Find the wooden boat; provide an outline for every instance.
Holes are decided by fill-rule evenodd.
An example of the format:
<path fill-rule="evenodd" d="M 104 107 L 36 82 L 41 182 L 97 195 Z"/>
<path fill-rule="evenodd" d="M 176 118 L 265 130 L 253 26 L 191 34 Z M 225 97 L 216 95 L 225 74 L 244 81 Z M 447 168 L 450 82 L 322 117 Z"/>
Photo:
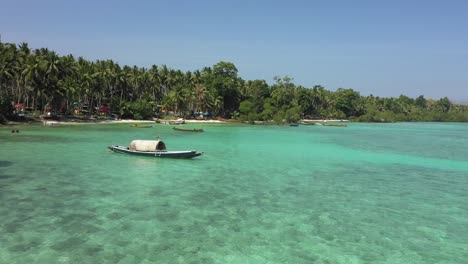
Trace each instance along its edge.
<path fill-rule="evenodd" d="M 185 124 L 185 120 L 181 119 L 177 119 L 179 120 L 172 120 L 168 121 L 168 124 L 176 125 Z"/>
<path fill-rule="evenodd" d="M 296 127 L 300 125 L 296 123 L 292 123 L 288 125 L 291 126 L 293 126 Z"/>
<path fill-rule="evenodd" d="M 158 120 L 155 122 L 162 124 L 169 124 L 176 125 L 185 124 L 185 120 L 181 118 L 180 118 L 176 120 Z"/>
<path fill-rule="evenodd" d="M 173 127 L 173 130 L 188 132 L 204 132 L 204 130 L 202 129 L 191 129 L 183 128 Z"/>
<path fill-rule="evenodd" d="M 130 125 L 130 127 L 137 128 L 151 128 L 154 126 L 151 125 L 141 126 L 137 124 L 133 124 L 135 125 Z"/>
<path fill-rule="evenodd" d="M 347 127 L 347 125 L 343 124 L 323 124 L 323 126 L 327 126 L 340 127 Z"/>
<path fill-rule="evenodd" d="M 133 155 L 154 157 L 161 158 L 176 158 L 187 159 L 203 155 L 203 152 L 198 152 L 195 150 L 169 151 L 166 150 L 166 146 L 164 142 L 160 140 L 133 140 L 128 147 L 116 145 L 108 146 L 108 149 L 118 153 L 124 153 Z"/>
<path fill-rule="evenodd" d="M 315 123 L 315 125 L 323 126 L 327 126 L 340 127 L 346 127 L 348 126 L 344 124 L 340 124 L 326 123 Z"/>
<path fill-rule="evenodd" d="M 317 125 L 315 123 L 305 122 L 301 122 L 298 124 L 305 125 Z"/>

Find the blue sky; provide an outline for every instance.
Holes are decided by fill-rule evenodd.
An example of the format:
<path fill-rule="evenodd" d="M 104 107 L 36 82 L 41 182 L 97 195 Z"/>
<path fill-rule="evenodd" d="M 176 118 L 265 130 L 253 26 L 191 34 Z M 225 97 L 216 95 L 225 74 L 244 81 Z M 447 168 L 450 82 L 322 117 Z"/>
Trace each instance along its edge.
<path fill-rule="evenodd" d="M 245 79 L 265 79 L 271 84 L 275 75 L 293 77 L 295 83 L 308 87 L 320 84 L 333 91 L 340 87 L 358 89 L 363 95 L 396 96 L 403 94 L 413 97 L 423 95 L 436 99 L 446 95 L 451 99 L 468 101 L 468 1 L 399 1 L 332 1 L 253 1 L 181 1 L 92 1 L 88 0 L 52 1 L 12 1 L 0 0 L 0 32 L 3 42 L 28 42 L 32 48 L 49 47 L 62 55 L 71 54 L 92 60 L 103 59 L 112 59 L 122 64 L 144 66 L 167 64 L 169 67 L 186 71 L 213 65 L 222 60 L 232 62 L 237 66 L 240 76 Z"/>

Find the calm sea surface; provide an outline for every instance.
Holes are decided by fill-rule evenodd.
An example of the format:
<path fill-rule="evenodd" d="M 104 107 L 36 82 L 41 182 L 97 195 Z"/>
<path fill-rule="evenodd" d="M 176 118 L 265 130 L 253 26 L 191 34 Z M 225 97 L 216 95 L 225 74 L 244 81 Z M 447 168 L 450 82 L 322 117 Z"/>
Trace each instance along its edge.
<path fill-rule="evenodd" d="M 205 133 L 174 132 L 168 124 L 146 129 L 135 129 L 127 125 L 18 126 L 20 133 L 12 135 L 10 127 L 0 127 L 0 263 L 253 263 L 327 263 L 331 264 L 382 263 L 468 263 L 468 124 L 440 123 L 399 123 L 395 124 L 349 124 L 348 128 L 307 126 L 183 125 L 190 128 L 205 128 Z M 190 160 L 176 160 L 139 157 L 109 152 L 106 147 L 112 144 L 126 145 L 133 139 L 153 139 L 159 134 L 170 150 L 197 149 L 206 155 Z"/>

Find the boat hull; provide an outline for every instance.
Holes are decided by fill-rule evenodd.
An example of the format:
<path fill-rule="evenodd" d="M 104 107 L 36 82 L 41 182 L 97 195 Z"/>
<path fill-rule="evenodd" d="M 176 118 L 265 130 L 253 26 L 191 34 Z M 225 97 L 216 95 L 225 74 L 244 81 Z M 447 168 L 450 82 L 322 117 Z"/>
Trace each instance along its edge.
<path fill-rule="evenodd" d="M 188 159 L 203 155 L 203 152 L 197 152 L 196 150 L 178 151 L 154 151 L 148 152 L 131 150 L 126 147 L 122 146 L 109 146 L 108 149 L 118 153 L 124 153 L 132 155 L 143 156 L 161 158 L 171 158 Z"/>
<path fill-rule="evenodd" d="M 173 130 L 187 132 L 204 132 L 204 130 L 202 129 L 191 129 L 179 128 L 173 127 Z"/>

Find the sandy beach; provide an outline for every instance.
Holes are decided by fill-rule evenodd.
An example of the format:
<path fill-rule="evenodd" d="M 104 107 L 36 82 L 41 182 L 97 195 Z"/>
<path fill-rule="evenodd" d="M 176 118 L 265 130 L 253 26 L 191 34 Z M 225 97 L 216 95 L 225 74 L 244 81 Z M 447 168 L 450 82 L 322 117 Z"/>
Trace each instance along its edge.
<path fill-rule="evenodd" d="M 34 123 L 38 123 L 40 122 L 44 125 L 52 126 L 64 124 L 65 125 L 72 125 L 95 124 L 148 124 L 157 123 L 156 120 L 135 120 L 131 119 L 109 120 L 92 119 L 86 120 L 79 120 L 72 119 L 68 120 L 44 120 L 36 122 L 10 122 L 6 125 L 18 125 Z M 228 120 L 224 121 L 218 120 L 194 120 L 190 119 L 188 120 L 184 120 L 186 124 L 202 124 L 206 123 L 208 124 L 233 123 Z M 298 122 L 312 123 L 335 122 L 349 122 L 349 120 L 341 120 L 335 119 L 331 120 L 321 119 L 303 119 Z M 261 124 L 266 123 L 263 121 L 256 121 L 255 124 Z M 164 120 L 167 121 L 176 121 L 174 120 Z"/>
<path fill-rule="evenodd" d="M 44 125 L 52 125 L 50 126 L 64 124 L 70 125 L 93 124 L 143 124 L 156 123 L 156 121 L 154 120 L 140 120 L 126 119 L 122 119 L 120 120 L 95 120 L 77 121 L 71 120 L 63 121 L 47 120 L 43 120 L 42 123 Z M 186 124 L 187 123 L 226 123 L 226 122 L 218 120 L 184 120 Z M 19 123 L 9 123 L 12 124 L 21 124 Z"/>

